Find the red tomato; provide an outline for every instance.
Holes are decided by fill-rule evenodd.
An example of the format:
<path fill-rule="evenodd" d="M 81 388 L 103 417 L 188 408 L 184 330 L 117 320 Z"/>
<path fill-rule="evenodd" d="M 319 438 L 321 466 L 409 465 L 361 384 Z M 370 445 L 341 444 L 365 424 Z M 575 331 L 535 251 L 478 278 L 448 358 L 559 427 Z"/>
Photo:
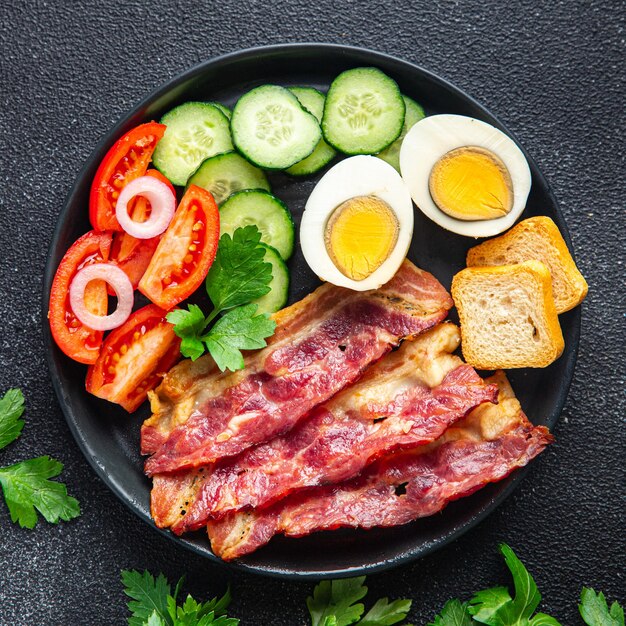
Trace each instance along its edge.
<path fill-rule="evenodd" d="M 148 239 L 137 239 L 125 232 L 116 232 L 113 236 L 113 241 L 110 254 L 110 260 L 116 263 L 126 273 L 135 289 L 136 289 L 159 243 L 161 236 Z M 142 196 L 136 196 L 129 204 L 129 216 L 136 221 L 144 221 L 149 218 L 151 209 L 149 201 Z M 151 176 L 167 185 L 175 196 L 175 191 L 170 181 L 157 170 L 151 169 L 146 172 L 146 176 Z M 109 294 L 113 296 L 113 292 L 109 287 Z"/>
<path fill-rule="evenodd" d="M 157 143 L 164 134 L 166 126 L 155 122 L 151 122 L 139 126 L 128 132 L 111 147 L 105 156 L 96 173 L 91 187 L 89 205 L 89 213 L 91 224 L 95 230 L 122 230 L 115 216 L 115 209 L 116 201 L 120 191 L 128 182 L 145 174 Z"/>
<path fill-rule="evenodd" d="M 111 243 L 111 233 L 90 231 L 75 242 L 65 254 L 57 270 L 51 287 L 48 316 L 52 335 L 59 348 L 70 358 L 85 364 L 94 363 L 97 359 L 102 341 L 103 333 L 84 326 L 73 314 L 69 300 L 69 286 L 77 271 L 87 265 L 108 260 Z M 92 313 L 99 315 L 106 315 L 108 302 L 106 284 L 102 281 L 91 281 L 85 291 L 85 304 Z"/>
<path fill-rule="evenodd" d="M 211 193 L 192 184 L 185 193 L 168 228 L 165 232 L 139 284 L 139 290 L 153 302 L 167 311 L 193 293 L 205 278 L 216 254 L 219 237 L 219 211 Z"/>
<path fill-rule="evenodd" d="M 129 412 L 134 412 L 145 400 L 149 391 L 156 387 L 162 377 L 180 357 L 180 339 L 174 334 L 173 325 L 165 320 L 166 312 L 155 305 L 148 305 L 134 312 L 123 325 L 113 330 L 104 341 L 99 357 L 95 363 L 89 367 L 86 379 L 86 390 L 96 396 L 121 405 Z"/>

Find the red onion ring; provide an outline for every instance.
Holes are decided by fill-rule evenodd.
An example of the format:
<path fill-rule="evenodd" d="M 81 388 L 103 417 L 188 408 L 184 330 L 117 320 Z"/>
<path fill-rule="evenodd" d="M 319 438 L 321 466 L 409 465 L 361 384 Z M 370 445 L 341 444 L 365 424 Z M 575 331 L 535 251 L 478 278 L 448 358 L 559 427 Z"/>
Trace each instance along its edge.
<path fill-rule="evenodd" d="M 170 188 L 163 182 L 151 176 L 142 176 L 133 180 L 123 187 L 119 195 L 116 206 L 116 216 L 119 223 L 125 232 L 138 239 L 148 239 L 158 236 L 166 230 L 175 212 L 176 199 Z M 139 195 L 144 197 L 150 202 L 151 210 L 150 217 L 144 222 L 137 222 L 131 219 L 128 213 L 128 205 L 131 199 Z"/>
<path fill-rule="evenodd" d="M 133 287 L 126 273 L 119 267 L 109 263 L 96 263 L 84 267 L 76 273 L 69 287 L 70 304 L 74 314 L 82 324 L 96 331 L 104 331 L 116 328 L 125 322 L 131 314 L 134 302 Z M 84 296 L 87 284 L 94 280 L 102 280 L 109 284 L 114 290 L 118 301 L 116 310 L 111 314 L 103 316 L 93 314 L 86 308 Z"/>

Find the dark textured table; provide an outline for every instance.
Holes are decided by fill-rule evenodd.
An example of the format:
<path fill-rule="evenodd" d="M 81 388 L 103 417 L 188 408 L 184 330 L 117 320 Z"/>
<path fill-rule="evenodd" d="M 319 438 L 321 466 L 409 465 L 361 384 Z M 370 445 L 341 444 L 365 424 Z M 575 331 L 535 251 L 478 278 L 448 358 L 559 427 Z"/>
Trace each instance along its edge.
<path fill-rule="evenodd" d="M 43 354 L 40 311 L 41 279 L 53 227 L 65 198 L 84 161 L 105 132 L 132 106 L 156 87 L 199 61 L 240 48 L 279 42 L 320 41 L 361 45 L 405 58 L 447 78 L 485 104 L 518 136 L 550 181 L 569 226 L 578 263 L 591 288 L 583 309 L 579 359 L 569 398 L 555 432 L 558 441 L 537 460 L 514 495 L 487 520 L 444 549 L 418 562 L 369 578 L 370 595 L 413 598 L 412 621 L 421 626 L 452 596 L 467 598 L 477 588 L 510 581 L 496 547 L 502 540 L 512 544 L 534 575 L 544 596 L 542 608 L 569 626 L 581 623 L 575 608 L 581 586 L 587 583 L 622 601 L 626 597 L 624 394 L 624 293 L 624 7 L 619 1 L 494 3 L 477 1 L 417 3 L 407 0 L 390 3 L 322 0 L 302 9 L 284 0 L 271 4 L 246 0 L 220 3 L 120 2 L 40 0 L 33 2 L 3 2 L 0 11 L 0 79 L 2 90 L 0 170 L 4 181 L 0 194 L 0 391 L 18 385 L 26 392 L 27 424 L 19 441 L 0 453 L 0 465 L 47 453 L 66 463 L 62 478 L 81 503 L 82 517 L 54 527 L 41 521 L 33 532 L 12 525 L 6 507 L 0 504 L 0 625 L 122 624 L 127 614 L 120 579 L 121 568 L 160 570 L 173 580 L 186 573 L 188 590 L 202 600 L 222 591 L 229 580 L 234 598 L 231 613 L 251 625 L 294 625 L 307 623 L 304 600 L 313 585 L 240 574 L 184 551 L 137 519 L 95 476 L 70 435 L 52 390 Z"/>

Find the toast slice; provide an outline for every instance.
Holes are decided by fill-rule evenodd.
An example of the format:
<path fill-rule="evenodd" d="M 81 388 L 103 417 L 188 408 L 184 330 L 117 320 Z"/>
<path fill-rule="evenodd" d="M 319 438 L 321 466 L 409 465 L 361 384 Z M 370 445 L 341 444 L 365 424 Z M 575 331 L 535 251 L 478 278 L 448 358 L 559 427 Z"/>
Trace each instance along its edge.
<path fill-rule="evenodd" d="M 545 367 L 558 358 L 564 349 L 564 342 L 552 294 L 552 282 L 550 272 L 542 262 L 531 260 L 519 264 L 490 267 L 467 268 L 456 274 L 452 282 L 452 294 L 460 317 L 463 356 L 468 363 L 476 368 L 489 370 L 528 367 Z"/>
<path fill-rule="evenodd" d="M 537 260 L 542 262 L 549 268 L 552 278 L 552 289 L 557 313 L 562 313 L 576 307 L 585 297 L 589 287 L 576 265 L 557 226 L 549 217 L 539 216 L 527 219 L 519 223 L 506 233 L 472 248 L 468 251 L 466 263 L 468 267 L 483 266 L 494 266 L 519 263 L 529 260 Z"/>

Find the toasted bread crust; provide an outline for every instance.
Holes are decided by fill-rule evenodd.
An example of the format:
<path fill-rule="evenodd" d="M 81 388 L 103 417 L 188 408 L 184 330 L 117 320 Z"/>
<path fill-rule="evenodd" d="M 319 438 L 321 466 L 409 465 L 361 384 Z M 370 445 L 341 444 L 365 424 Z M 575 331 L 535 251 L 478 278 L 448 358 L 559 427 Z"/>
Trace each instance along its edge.
<path fill-rule="evenodd" d="M 564 341 L 552 294 L 552 283 L 550 271 L 544 263 L 532 259 L 519 264 L 489 267 L 474 267 L 464 269 L 453 278 L 451 291 L 458 311 L 461 327 L 463 358 L 471 365 L 479 369 L 490 370 L 529 367 L 545 367 L 550 364 L 562 354 L 564 347 Z M 496 287 L 499 280 L 510 279 L 512 287 L 525 276 L 536 284 L 540 291 L 538 300 L 541 309 L 537 312 L 547 331 L 547 343 L 541 350 L 535 350 L 532 356 L 521 360 L 513 357 L 506 342 L 497 345 L 498 340 L 497 329 L 488 327 L 488 319 L 485 315 L 485 325 L 481 328 L 481 332 L 492 332 L 496 346 L 489 350 L 481 349 L 477 344 L 474 330 L 477 326 L 475 310 L 470 310 L 471 298 L 466 291 L 476 278 L 493 279 Z M 533 350 L 530 346 L 528 351 L 532 354 Z"/>
<path fill-rule="evenodd" d="M 560 285 L 553 293 L 558 314 L 571 309 L 580 304 L 587 294 L 588 286 L 584 278 L 578 269 L 564 239 L 553 220 L 545 216 L 536 216 L 520 222 L 505 234 L 475 246 L 468 251 L 466 261 L 467 267 L 488 266 L 516 263 L 531 260 L 531 256 L 521 248 L 528 237 L 537 237 L 548 243 L 555 252 L 552 258 L 540 254 L 536 259 L 544 263 L 561 277 Z M 504 257 L 504 263 L 500 260 Z"/>

